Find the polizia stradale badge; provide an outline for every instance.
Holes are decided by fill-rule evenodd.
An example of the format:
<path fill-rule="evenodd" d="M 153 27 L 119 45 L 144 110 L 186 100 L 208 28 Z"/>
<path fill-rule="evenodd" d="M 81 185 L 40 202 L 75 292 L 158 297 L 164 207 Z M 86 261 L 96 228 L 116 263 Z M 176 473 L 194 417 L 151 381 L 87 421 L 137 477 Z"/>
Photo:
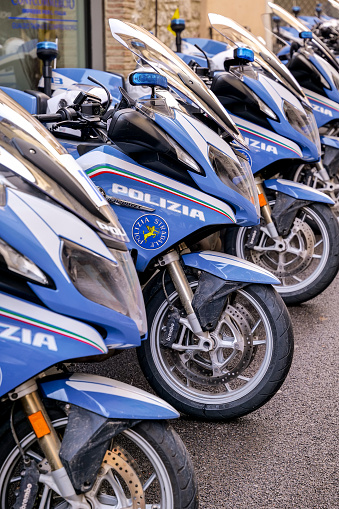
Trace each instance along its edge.
<path fill-rule="evenodd" d="M 149 250 L 157 249 L 163 246 L 167 242 L 169 235 L 169 228 L 165 220 L 160 217 L 161 216 L 150 214 L 141 216 L 138 220 L 136 220 L 132 228 L 132 233 L 134 241 L 142 248 Z"/>

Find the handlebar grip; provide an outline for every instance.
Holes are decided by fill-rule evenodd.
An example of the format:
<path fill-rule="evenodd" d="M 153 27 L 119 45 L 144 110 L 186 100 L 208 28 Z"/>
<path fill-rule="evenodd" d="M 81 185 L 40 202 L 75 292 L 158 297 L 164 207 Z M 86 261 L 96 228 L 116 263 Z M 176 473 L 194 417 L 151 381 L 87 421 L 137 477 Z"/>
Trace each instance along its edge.
<path fill-rule="evenodd" d="M 61 121 L 65 119 L 65 116 L 59 113 L 54 113 L 56 114 L 43 114 L 33 115 L 33 117 L 40 121 L 44 123 L 52 122 L 56 122 Z"/>

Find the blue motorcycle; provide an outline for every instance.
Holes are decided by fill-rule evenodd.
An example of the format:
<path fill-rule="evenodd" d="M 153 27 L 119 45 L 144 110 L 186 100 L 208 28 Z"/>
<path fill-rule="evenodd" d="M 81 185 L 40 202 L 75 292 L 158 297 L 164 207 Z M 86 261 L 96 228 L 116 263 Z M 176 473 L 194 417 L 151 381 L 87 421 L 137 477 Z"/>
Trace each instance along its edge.
<path fill-rule="evenodd" d="M 339 248 L 337 240 L 339 231 L 335 218 L 328 205 L 334 203 L 329 197 L 301 184 L 286 180 L 302 168 L 315 168 L 320 172 L 320 143 L 314 117 L 307 99 L 293 77 L 272 53 L 251 34 L 234 21 L 216 14 L 209 14 L 211 25 L 227 40 L 227 49 L 212 57 L 205 56 L 205 67 L 197 67 L 191 55 L 180 55 L 187 61 L 191 59 L 191 66 L 200 73 L 232 117 L 251 148 L 249 155 L 260 199 L 262 217 L 260 226 L 233 229 L 228 232 L 225 241 L 225 251 L 249 260 L 269 270 L 281 279 L 282 284 L 278 289 L 287 304 L 295 304 L 309 300 L 325 289 L 332 281 L 338 272 Z"/>
<path fill-rule="evenodd" d="M 126 247 L 126 234 L 110 207 L 72 158 L 38 121 L 1 92 L 0 97 L 0 336 L 0 385 L 1 407 L 0 430 L 0 509 L 31 507 L 88 509 L 110 507 L 117 509 L 160 507 L 169 509 L 198 508 L 196 483 L 190 458 L 179 438 L 163 419 L 178 417 L 178 413 L 166 403 L 153 395 L 111 379 L 67 370 L 70 362 L 95 362 L 111 356 L 116 349 L 139 345 L 146 332 L 146 321 L 141 291 L 131 257 Z"/>
<path fill-rule="evenodd" d="M 130 88 L 151 87 L 151 97 L 136 101 L 124 89 L 120 88 L 121 100 L 114 109 L 109 109 L 108 102 L 101 115 L 90 114 L 101 104 L 92 94 L 86 95 L 84 84 L 74 101 L 77 111 L 74 118 L 67 120 L 75 107 L 61 108 L 55 115 L 38 116 L 41 120 L 53 122 L 52 131 L 63 143 L 72 144 L 81 156 L 76 160 L 106 196 L 130 238 L 129 247 L 142 283 L 149 325 L 149 337 L 138 350 L 139 361 L 147 378 L 156 392 L 185 413 L 209 419 L 228 419 L 241 416 L 258 408 L 274 395 L 286 376 L 292 359 L 293 339 L 289 315 L 282 301 L 270 284 L 279 280 L 263 269 L 238 258 L 211 250 L 220 245 L 220 231 L 235 225 L 252 225 L 257 223 L 259 207 L 257 193 L 246 157 L 241 151 L 245 141 L 221 105 L 200 79 L 172 52 L 146 31 L 133 25 L 111 20 L 112 34 L 158 72 L 134 72 L 130 78 Z"/>
<path fill-rule="evenodd" d="M 285 64 L 303 89 L 309 101 L 312 106 L 321 137 L 323 168 L 315 168 L 301 167 L 292 175 L 293 180 L 304 183 L 327 193 L 335 202 L 334 210 L 337 216 L 339 207 L 339 181 L 338 177 L 339 147 L 339 64 L 327 47 L 315 36 L 308 32 L 309 36 L 305 40 L 300 38 L 296 39 L 292 43 L 279 53 L 279 57 Z M 292 24 L 292 28 L 301 34 L 305 32 L 306 28 L 299 19 L 294 18 L 282 8 L 270 3 L 270 8 L 283 19 L 287 22 Z"/>

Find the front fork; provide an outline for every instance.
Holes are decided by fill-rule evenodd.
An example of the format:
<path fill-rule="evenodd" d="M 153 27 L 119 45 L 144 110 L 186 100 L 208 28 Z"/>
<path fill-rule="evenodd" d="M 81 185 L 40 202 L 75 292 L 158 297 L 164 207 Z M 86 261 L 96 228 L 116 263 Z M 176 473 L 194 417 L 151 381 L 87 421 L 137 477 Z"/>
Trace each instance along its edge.
<path fill-rule="evenodd" d="M 180 263 L 180 257 L 177 251 L 172 251 L 159 258 L 158 262 L 160 266 L 167 269 L 186 313 L 187 314 L 186 318 L 180 318 L 180 323 L 181 323 L 190 329 L 199 340 L 199 344 L 190 346 L 190 350 L 210 351 L 213 347 L 213 341 L 210 336 L 209 332 L 202 330 L 200 323 L 192 306 L 193 294 L 185 273 Z M 172 348 L 182 350 L 187 350 L 187 347 L 172 344 Z"/>
<path fill-rule="evenodd" d="M 269 235 L 273 239 L 279 239 L 280 237 L 272 219 L 272 213 L 271 208 L 267 199 L 266 194 L 264 188 L 262 184 L 263 180 L 259 177 L 255 177 L 255 182 L 257 189 L 259 200 L 261 214 L 265 221 L 265 226 Z"/>
<path fill-rule="evenodd" d="M 77 495 L 64 467 L 60 459 L 59 454 L 61 443 L 48 415 L 39 395 L 37 386 L 35 380 L 30 380 L 15 389 L 13 392 L 9 393 L 9 398 L 13 401 L 20 399 L 25 413 L 30 422 L 39 444 L 48 463 L 50 470 L 50 474 L 40 474 L 39 480 L 50 487 L 54 491 L 67 501 L 72 509 L 88 509 L 90 508 L 83 495 Z"/>

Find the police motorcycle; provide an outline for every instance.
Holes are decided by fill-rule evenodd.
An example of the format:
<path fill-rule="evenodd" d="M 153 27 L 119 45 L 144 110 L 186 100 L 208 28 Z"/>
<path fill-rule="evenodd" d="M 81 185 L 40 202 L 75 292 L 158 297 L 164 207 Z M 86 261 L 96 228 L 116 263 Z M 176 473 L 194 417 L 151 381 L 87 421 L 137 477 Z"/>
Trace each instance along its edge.
<path fill-rule="evenodd" d="M 274 395 L 287 375 L 292 360 L 293 340 L 290 318 L 283 302 L 271 285 L 280 281 L 263 268 L 215 250 L 215 233 L 235 225 L 252 225 L 257 223 L 259 210 L 257 193 L 247 160 L 240 151 L 244 141 L 238 130 L 215 97 L 191 69 L 160 41 L 143 29 L 117 20 L 109 20 L 113 36 L 152 68 L 152 72 L 133 72 L 130 77 L 130 87 L 151 89 L 151 97 L 135 100 L 121 87 L 121 101 L 110 111 L 108 101 L 101 116 L 87 113 L 101 105 L 83 87 L 73 106 L 37 118 L 43 121 L 55 122 L 51 130 L 63 142 L 74 143 L 81 156 L 76 160 L 106 196 L 130 239 L 129 245 L 143 288 L 149 327 L 149 336 L 138 349 L 138 356 L 143 372 L 155 391 L 182 412 L 207 419 L 228 419 L 244 415 L 260 407 Z M 78 139 L 63 138 L 64 128 L 81 132 Z M 76 120 L 63 120 L 77 108 Z"/>
<path fill-rule="evenodd" d="M 315 8 L 315 16 L 306 16 L 300 15 L 301 10 L 299 6 L 292 6 L 292 12 L 294 17 L 301 21 L 304 25 L 316 35 L 321 41 L 325 43 L 334 54 L 338 55 L 338 43 L 339 29 L 338 18 L 324 14 L 323 13 L 322 3 L 318 3 Z M 275 30 L 280 37 L 289 40 L 298 40 L 300 31 L 297 29 L 289 25 L 281 26 L 282 19 L 277 15 L 275 15 L 271 18 L 275 25 Z M 332 8 L 332 14 L 337 12 L 339 5 L 335 0 L 328 0 L 328 2 Z"/>
<path fill-rule="evenodd" d="M 319 169 L 319 138 L 314 118 L 307 100 L 297 83 L 275 56 L 268 51 L 265 46 L 246 30 L 234 21 L 216 14 L 209 14 L 211 26 L 224 36 L 229 48 L 209 59 L 206 54 L 204 67 L 197 67 L 194 56 L 190 65 L 204 77 L 209 86 L 230 114 L 251 148 L 250 157 L 260 200 L 261 210 L 261 224 L 250 228 L 235 228 L 228 231 L 225 240 L 225 251 L 253 262 L 275 274 L 283 283 L 277 289 L 287 304 L 295 304 L 306 301 L 322 292 L 333 280 L 338 270 L 338 227 L 334 216 L 329 207 L 333 202 L 329 197 L 310 188 L 285 179 L 302 167 Z M 188 61 L 192 56 L 180 55 Z"/>
<path fill-rule="evenodd" d="M 126 384 L 99 376 L 69 371 L 71 362 L 97 362 L 112 354 L 116 348 L 126 348 L 139 345 L 147 329 L 141 290 L 133 263 L 126 246 L 127 237 L 111 208 L 75 162 L 41 124 L 1 91 L 0 98 L 0 387 L 1 404 L 0 431 L 0 509 L 63 508 L 85 509 L 124 508 L 198 508 L 197 489 L 191 460 L 181 440 L 164 420 L 179 417 L 178 413 L 161 399 Z"/>
<path fill-rule="evenodd" d="M 304 91 L 313 108 L 314 115 L 319 129 L 322 149 L 322 168 L 298 168 L 291 178 L 296 181 L 304 183 L 327 193 L 335 202 L 334 210 L 337 216 L 339 211 L 339 86 L 339 63 L 325 45 L 314 35 L 307 31 L 304 25 L 279 6 L 268 2 L 272 11 L 301 34 L 306 35 L 306 39 L 300 38 L 292 42 L 288 47 L 288 55 L 279 53 L 279 57 L 287 66 Z"/>

